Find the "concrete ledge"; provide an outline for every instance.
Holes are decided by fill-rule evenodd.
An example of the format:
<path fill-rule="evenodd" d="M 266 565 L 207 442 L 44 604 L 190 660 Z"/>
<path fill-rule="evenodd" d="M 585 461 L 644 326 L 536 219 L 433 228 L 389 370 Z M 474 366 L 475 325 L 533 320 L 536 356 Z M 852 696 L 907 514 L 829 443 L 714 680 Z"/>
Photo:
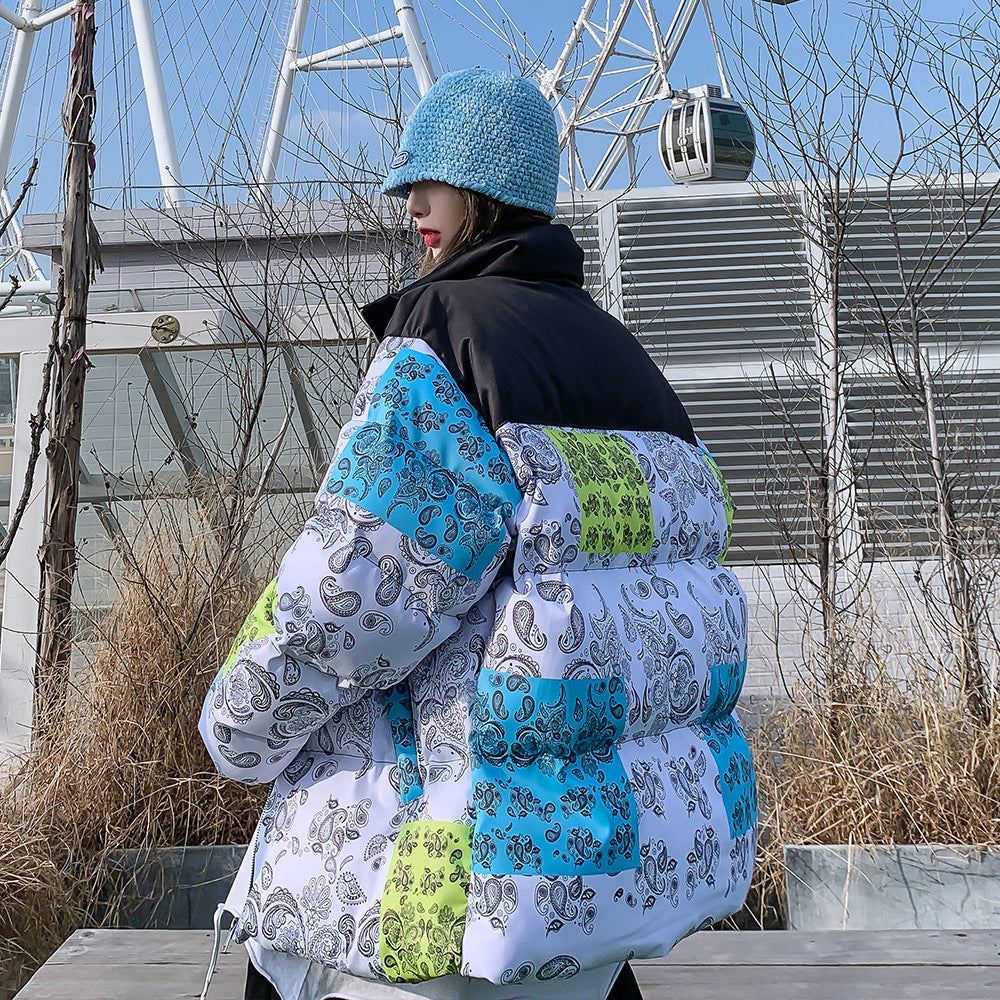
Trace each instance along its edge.
<path fill-rule="evenodd" d="M 113 853 L 109 859 L 107 879 L 102 897 L 95 908 L 100 917 L 100 909 L 114 903 L 118 910 L 118 926 L 122 928 L 187 930 L 211 928 L 213 915 L 218 904 L 225 899 L 246 850 L 245 844 L 220 846 L 125 850 Z"/>
<path fill-rule="evenodd" d="M 1000 928 L 1000 847 L 983 849 L 956 845 L 850 846 L 786 845 L 785 857 L 789 931 L 942 929 L 949 930 Z"/>

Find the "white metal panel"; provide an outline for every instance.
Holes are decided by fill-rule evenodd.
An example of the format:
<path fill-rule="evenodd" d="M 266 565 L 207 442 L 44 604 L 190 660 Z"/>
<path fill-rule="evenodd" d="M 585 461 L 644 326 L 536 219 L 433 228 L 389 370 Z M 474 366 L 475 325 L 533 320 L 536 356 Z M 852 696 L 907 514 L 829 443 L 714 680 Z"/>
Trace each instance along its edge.
<path fill-rule="evenodd" d="M 919 402 L 896 383 L 881 379 L 850 382 L 848 416 L 859 485 L 859 501 L 865 521 L 866 539 L 870 555 L 877 559 L 927 556 L 935 533 L 936 497 L 931 470 L 927 429 Z M 971 372 L 940 375 L 934 386 L 940 440 L 961 533 L 974 550 L 982 550 L 984 545 L 996 551 L 1000 508 L 1000 373 Z"/>
<path fill-rule="evenodd" d="M 890 329 L 897 338 L 910 328 L 912 304 L 925 347 L 940 346 L 951 349 L 1000 339 L 1000 315 L 997 308 L 997 290 L 1000 285 L 1000 221 L 997 189 L 989 180 L 959 187 L 934 181 L 893 192 L 890 198 L 876 189 L 854 198 L 844 210 L 847 225 L 843 250 L 841 321 L 846 343 L 854 350 L 869 348 Z"/>
<path fill-rule="evenodd" d="M 13 541 L 4 566 L 4 600 L 2 626 L 0 630 L 0 763 L 11 753 L 27 746 L 30 742 L 40 579 L 38 552 L 42 542 L 45 492 L 44 466 L 40 462 L 22 524 Z M 19 497 L 27 473 L 30 429 L 27 416 L 35 410 L 40 395 L 45 352 L 24 353 L 20 355 L 12 477 L 14 497 Z"/>
<path fill-rule="evenodd" d="M 811 480 L 809 461 L 812 451 L 818 447 L 820 420 L 818 400 L 808 387 L 780 386 L 777 390 L 740 379 L 714 380 L 673 383 L 691 418 L 695 431 L 712 453 L 726 479 L 736 505 L 733 540 L 727 562 L 735 564 L 786 562 L 794 551 L 803 554 L 809 546 L 808 520 L 803 514 Z"/>
<path fill-rule="evenodd" d="M 621 260 L 626 321 L 658 361 L 671 365 L 722 357 L 779 356 L 786 350 L 798 348 L 809 335 L 809 290 L 801 238 L 791 223 L 783 199 L 746 189 L 737 197 L 714 196 L 650 199 L 630 198 L 620 205 Z"/>

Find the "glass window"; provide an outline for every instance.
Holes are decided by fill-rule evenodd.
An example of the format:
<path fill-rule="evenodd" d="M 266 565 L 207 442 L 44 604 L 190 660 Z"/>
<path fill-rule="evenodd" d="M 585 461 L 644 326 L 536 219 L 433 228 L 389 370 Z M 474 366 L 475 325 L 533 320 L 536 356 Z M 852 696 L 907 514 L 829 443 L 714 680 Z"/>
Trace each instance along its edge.
<path fill-rule="evenodd" d="M 11 426 L 13 422 L 14 405 L 16 396 L 16 361 L 12 358 L 0 358 L 0 426 Z"/>
<path fill-rule="evenodd" d="M 716 163 L 721 165 L 741 167 L 749 169 L 753 165 L 755 144 L 753 131 L 746 113 L 738 106 L 723 107 L 713 104 L 711 108 L 711 119 Z"/>

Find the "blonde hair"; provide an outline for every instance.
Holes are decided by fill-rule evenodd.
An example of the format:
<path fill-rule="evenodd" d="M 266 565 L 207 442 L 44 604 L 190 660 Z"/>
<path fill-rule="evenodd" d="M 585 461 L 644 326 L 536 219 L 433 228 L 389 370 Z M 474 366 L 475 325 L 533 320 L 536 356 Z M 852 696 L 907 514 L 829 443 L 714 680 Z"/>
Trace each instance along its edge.
<path fill-rule="evenodd" d="M 543 213 L 502 203 L 491 197 L 465 188 L 459 188 L 466 206 L 462 225 L 449 245 L 435 258 L 429 248 L 421 262 L 417 277 L 424 277 L 446 261 L 497 232 L 522 224 L 549 224 L 551 219 Z"/>

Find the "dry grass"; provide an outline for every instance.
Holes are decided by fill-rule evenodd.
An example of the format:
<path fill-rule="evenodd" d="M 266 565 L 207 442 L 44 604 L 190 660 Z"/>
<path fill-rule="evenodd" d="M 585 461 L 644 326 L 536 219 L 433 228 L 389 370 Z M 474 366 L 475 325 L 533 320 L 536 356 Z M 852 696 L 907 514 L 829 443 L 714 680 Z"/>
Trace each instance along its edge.
<path fill-rule="evenodd" d="M 957 700 L 954 680 L 911 656 L 905 681 L 853 661 L 849 649 L 843 661 L 845 682 L 836 701 L 820 690 L 803 690 L 797 700 L 775 711 L 750 737 L 759 781 L 761 820 L 761 852 L 747 908 L 739 919 L 743 926 L 782 927 L 785 917 L 783 846 L 787 844 L 896 844 L 953 843 L 987 845 L 1000 843 L 1000 724 L 978 728 Z"/>
<path fill-rule="evenodd" d="M 7 1000 L 70 931 L 94 917 L 89 911 L 105 879 L 107 853 L 124 848 L 247 842 L 264 794 L 217 777 L 195 728 L 205 691 L 261 583 L 239 572 L 223 571 L 211 532 L 200 538 L 188 522 L 158 523 L 156 541 L 122 573 L 121 597 L 109 614 L 94 625 L 97 652 L 56 739 L 27 758 L 0 795 L 0 1000 Z M 904 682 L 856 654 L 868 644 L 846 642 L 839 662 L 840 694 L 835 700 L 822 688 L 800 685 L 795 702 L 772 713 L 751 735 L 760 786 L 762 852 L 746 909 L 730 924 L 746 927 L 780 927 L 784 918 L 783 845 L 787 843 L 997 843 L 1000 839 L 1000 725 L 976 729 L 955 699 L 956 685 L 924 656 L 910 654 Z M 266 575 L 274 561 L 260 541 L 248 547 Z M 113 905 L 105 921 L 116 919 Z"/>
<path fill-rule="evenodd" d="M 0 998 L 9 998 L 70 931 L 88 919 L 88 911 L 104 881 L 107 852 L 123 848 L 247 842 L 259 812 L 263 794 L 217 776 L 197 733 L 197 720 L 207 687 L 259 587 L 235 573 L 205 572 L 220 561 L 210 539 L 200 545 L 164 543 L 162 538 L 132 562 L 116 605 L 97 625 L 97 652 L 56 737 L 27 757 L 0 793 L 0 872 L 5 890 L 0 894 Z M 115 919 L 114 907 L 105 920 Z"/>

